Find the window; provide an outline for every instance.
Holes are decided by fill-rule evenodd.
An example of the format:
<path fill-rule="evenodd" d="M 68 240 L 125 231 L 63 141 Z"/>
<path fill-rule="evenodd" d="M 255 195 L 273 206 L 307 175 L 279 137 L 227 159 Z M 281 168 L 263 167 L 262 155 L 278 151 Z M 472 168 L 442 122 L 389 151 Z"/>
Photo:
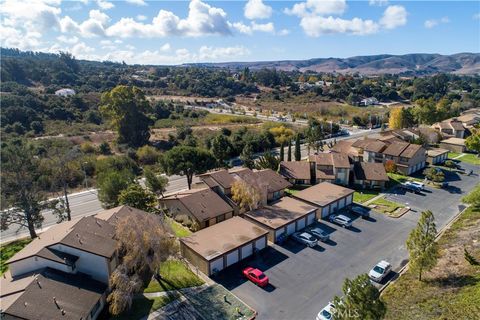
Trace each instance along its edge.
<path fill-rule="evenodd" d="M 273 198 L 276 199 L 280 198 L 281 194 L 281 192 L 279 191 L 275 192 L 274 191 Z"/>
<path fill-rule="evenodd" d="M 216 217 L 216 221 L 217 223 L 221 222 L 225 220 L 225 215 L 221 215 Z"/>

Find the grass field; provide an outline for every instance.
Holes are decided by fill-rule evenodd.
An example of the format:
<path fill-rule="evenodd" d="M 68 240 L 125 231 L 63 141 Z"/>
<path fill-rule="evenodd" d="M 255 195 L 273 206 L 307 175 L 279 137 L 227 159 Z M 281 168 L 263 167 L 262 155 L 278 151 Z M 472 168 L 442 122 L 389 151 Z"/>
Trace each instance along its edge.
<path fill-rule="evenodd" d="M 172 230 L 175 234 L 176 236 L 180 238 L 182 237 L 186 237 L 192 234 L 192 232 L 188 229 L 170 218 L 166 218 Z"/>
<path fill-rule="evenodd" d="M 131 319 L 136 320 L 141 319 L 147 316 L 152 312 L 162 307 L 175 300 L 179 297 L 179 293 L 174 293 L 167 296 L 161 297 L 150 298 L 142 297 L 134 298 L 131 309 L 127 312 L 125 312 L 117 316 L 111 317 L 108 319 L 113 320 L 129 320 Z"/>
<path fill-rule="evenodd" d="M 467 248 L 470 253 L 478 260 L 480 260 L 480 242 L 473 240 L 478 237 L 478 232 L 480 224 L 480 208 L 469 207 L 461 216 L 444 234 L 439 240 L 440 252 L 440 258 L 434 269 L 424 274 L 422 282 L 418 281 L 417 275 L 409 271 L 405 273 L 394 283 L 387 288 L 382 296 L 387 305 L 387 314 L 385 319 L 389 320 L 432 319 L 477 319 L 480 312 L 480 267 L 470 265 L 464 258 L 463 248 Z"/>
<path fill-rule="evenodd" d="M 461 153 L 449 152 L 448 155 L 448 159 L 452 159 L 457 157 L 457 156 L 461 155 Z"/>
<path fill-rule="evenodd" d="M 160 119 L 155 122 L 154 128 L 169 128 L 183 125 L 184 126 L 202 126 L 226 124 L 252 124 L 259 123 L 262 121 L 254 117 L 226 114 L 220 114 L 208 113 L 205 117 L 191 118 L 169 119 Z"/>
<path fill-rule="evenodd" d="M 364 190 L 360 191 L 355 191 L 353 195 L 353 201 L 359 203 L 363 203 L 373 198 L 379 194 L 380 192 L 377 190 Z"/>
<path fill-rule="evenodd" d="M 27 244 L 31 242 L 31 239 L 23 239 L 25 240 L 20 240 L 12 242 L 8 244 L 0 246 L 0 274 L 3 274 L 8 268 L 6 264 L 4 263 L 19 251 L 24 248 Z"/>
<path fill-rule="evenodd" d="M 144 290 L 145 293 L 158 292 L 174 290 L 202 285 L 204 282 L 187 267 L 183 262 L 176 260 L 169 260 L 161 265 L 160 270 L 161 280 L 152 279 L 148 286 Z"/>
<path fill-rule="evenodd" d="M 478 156 L 474 154 L 464 154 L 463 156 L 458 159 L 459 160 L 462 162 L 463 162 L 475 165 L 480 165 L 480 157 L 476 157 Z"/>

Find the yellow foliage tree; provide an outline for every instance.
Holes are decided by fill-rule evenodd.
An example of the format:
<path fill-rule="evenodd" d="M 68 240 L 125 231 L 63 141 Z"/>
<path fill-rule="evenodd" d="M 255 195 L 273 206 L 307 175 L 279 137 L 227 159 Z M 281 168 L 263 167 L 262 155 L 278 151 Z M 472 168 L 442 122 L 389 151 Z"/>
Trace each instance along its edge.
<path fill-rule="evenodd" d="M 261 194 L 255 186 L 247 184 L 244 180 L 238 180 L 233 183 L 231 189 L 232 194 L 232 198 L 238 205 L 240 209 L 244 209 L 248 211 L 256 209 L 259 205 L 261 200 Z"/>
<path fill-rule="evenodd" d="M 269 129 L 269 132 L 274 136 L 275 140 L 278 144 L 286 144 L 293 139 L 295 133 L 293 130 L 282 125 L 283 126 L 274 127 Z"/>
<path fill-rule="evenodd" d="M 403 114 L 403 107 L 395 107 L 397 108 L 392 108 L 390 111 L 389 124 L 389 128 L 392 129 L 399 129 L 403 128 L 403 121 L 404 123 Z"/>

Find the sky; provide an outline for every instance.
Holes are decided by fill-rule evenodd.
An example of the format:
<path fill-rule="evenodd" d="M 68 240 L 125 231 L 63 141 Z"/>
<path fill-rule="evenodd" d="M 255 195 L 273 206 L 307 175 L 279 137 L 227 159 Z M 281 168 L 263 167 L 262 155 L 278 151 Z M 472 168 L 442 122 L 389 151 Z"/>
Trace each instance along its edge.
<path fill-rule="evenodd" d="M 379 0 L 348 1 L 344 0 L 271 1 L 259 0 L 237 1 L 168 1 L 126 0 L 122 1 L 98 0 L 64 1 L 58 0 L 1 0 L 0 5 L 0 34 L 2 47 L 56 53 L 67 50 L 78 59 L 120 61 L 132 64 L 175 64 L 199 62 L 252 61 L 303 59 L 381 54 L 433 53 L 448 54 L 463 52 L 480 52 L 480 1 L 401 1 Z"/>

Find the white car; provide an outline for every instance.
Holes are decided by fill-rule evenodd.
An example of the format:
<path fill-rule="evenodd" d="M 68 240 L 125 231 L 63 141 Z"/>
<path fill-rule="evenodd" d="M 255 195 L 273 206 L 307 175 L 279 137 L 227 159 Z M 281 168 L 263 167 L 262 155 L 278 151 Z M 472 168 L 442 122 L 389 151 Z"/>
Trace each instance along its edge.
<path fill-rule="evenodd" d="M 385 277 L 391 270 L 392 268 L 390 263 L 386 261 L 382 260 L 377 265 L 371 269 L 368 275 L 370 279 L 376 282 L 381 282 Z"/>
<path fill-rule="evenodd" d="M 329 304 L 322 309 L 317 315 L 316 320 L 332 320 L 335 307 L 334 307 L 333 303 L 329 302 Z"/>
<path fill-rule="evenodd" d="M 352 220 L 346 216 L 341 214 L 337 215 L 333 214 L 329 216 L 329 218 L 330 222 L 335 223 L 345 228 L 348 228 L 352 226 Z"/>
<path fill-rule="evenodd" d="M 424 190 L 425 186 L 425 184 L 417 181 L 409 181 L 410 183 L 419 187 L 421 189 L 419 190 Z"/>
<path fill-rule="evenodd" d="M 318 242 L 316 238 L 312 235 L 306 232 L 297 232 L 292 235 L 293 239 L 300 243 L 307 245 L 308 247 L 312 247 L 316 246 Z"/>

